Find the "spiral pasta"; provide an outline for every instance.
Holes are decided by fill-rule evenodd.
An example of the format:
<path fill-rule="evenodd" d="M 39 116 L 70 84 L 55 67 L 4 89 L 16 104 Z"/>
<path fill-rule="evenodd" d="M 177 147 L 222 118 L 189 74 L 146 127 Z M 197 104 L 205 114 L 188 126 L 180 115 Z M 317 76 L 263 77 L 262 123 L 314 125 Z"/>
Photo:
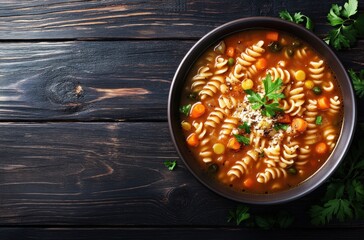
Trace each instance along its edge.
<path fill-rule="evenodd" d="M 223 120 L 226 115 L 226 111 L 224 109 L 220 108 L 215 108 L 213 112 L 211 112 L 207 118 L 207 119 L 204 124 L 206 128 L 207 127 L 210 127 L 214 129 L 218 126 L 220 125 L 220 124 Z"/>
<path fill-rule="evenodd" d="M 233 117 L 229 117 L 225 119 L 221 128 L 221 130 L 219 134 L 219 138 L 222 139 L 226 138 L 231 134 L 232 130 L 236 128 L 238 123 L 239 123 L 239 119 Z"/>
<path fill-rule="evenodd" d="M 312 80 L 313 78 L 314 83 L 316 84 L 320 84 L 324 81 L 322 81 L 324 74 L 325 67 L 324 66 L 324 61 L 322 60 L 318 60 L 320 61 L 310 61 L 310 63 L 309 63 L 311 67 L 308 68 L 310 73 L 309 75 Z"/>
<path fill-rule="evenodd" d="M 287 177 L 287 173 L 285 169 L 278 167 L 267 167 L 263 173 L 258 173 L 256 178 L 259 183 L 266 183 L 272 180 L 283 177 Z"/>
<path fill-rule="evenodd" d="M 249 156 L 245 156 L 242 160 L 236 162 L 227 173 L 227 175 L 231 177 L 230 179 L 233 180 L 236 178 L 241 178 L 242 176 L 243 175 L 249 171 L 249 166 L 252 160 L 253 159 Z"/>
<path fill-rule="evenodd" d="M 334 115 L 338 114 L 341 108 L 341 102 L 338 96 L 333 96 L 335 97 L 330 98 L 330 107 L 328 113 L 332 115 Z"/>
<path fill-rule="evenodd" d="M 260 40 L 255 44 L 248 48 L 243 52 L 241 54 L 238 58 L 237 56 L 237 62 L 245 69 L 246 69 L 252 65 L 257 59 L 259 57 L 265 52 L 265 51 L 264 47 L 263 49 L 264 41 Z"/>
<path fill-rule="evenodd" d="M 198 71 L 196 75 L 192 78 L 192 83 L 191 88 L 192 92 L 199 92 L 206 84 L 209 79 L 213 74 L 210 70 L 210 68 L 206 66 L 207 67 L 201 67 Z"/>
<path fill-rule="evenodd" d="M 219 107 L 225 109 L 225 108 L 229 109 L 236 108 L 238 104 L 238 101 L 232 96 L 225 96 L 221 95 L 218 99 Z"/>
<path fill-rule="evenodd" d="M 283 83 L 287 84 L 286 83 L 290 82 L 291 78 L 291 75 L 288 70 L 284 69 L 280 67 L 274 67 L 268 70 L 267 69 L 267 73 L 271 74 L 273 80 L 274 79 L 281 78 L 283 82 Z"/>

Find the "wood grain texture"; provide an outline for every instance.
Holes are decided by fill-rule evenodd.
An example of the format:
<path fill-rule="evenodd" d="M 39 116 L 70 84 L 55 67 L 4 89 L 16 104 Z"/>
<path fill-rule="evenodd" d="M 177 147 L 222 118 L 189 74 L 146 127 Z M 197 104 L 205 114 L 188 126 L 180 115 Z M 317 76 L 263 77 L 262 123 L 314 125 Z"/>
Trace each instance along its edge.
<path fill-rule="evenodd" d="M 194 42 L 187 41 L 153 41 L 149 42 L 141 41 L 115 42 L 56 42 L 24 43 L 6 43 L 0 44 L 0 119 L 4 121 L 21 120 L 58 120 L 62 119 L 75 120 L 114 120 L 118 121 L 133 120 L 166 120 L 167 99 L 170 85 L 175 71 L 183 56 Z"/>
<path fill-rule="evenodd" d="M 228 212 L 236 207 L 237 203 L 226 199 L 212 192 L 196 180 L 177 156 L 168 131 L 167 123 L 146 123 L 137 123 L 0 123 L 0 131 L 2 136 L 0 140 L 0 226 L 40 226 L 45 225 L 60 226 L 64 225 L 71 226 L 156 226 L 234 226 L 234 223 L 227 223 Z M 273 212 L 284 209 L 294 214 L 296 228 L 311 227 L 307 213 L 310 204 L 322 196 L 321 189 L 296 201 L 280 205 L 270 206 L 251 206 L 252 214 L 264 214 L 268 211 Z M 170 171 L 162 164 L 166 160 L 177 160 L 178 166 L 174 171 Z M 359 223 L 349 225 L 354 226 Z"/>
<path fill-rule="evenodd" d="M 160 40 L 156 41 L 98 41 L 92 42 L 86 41 L 54 42 L 22 43 L 0 43 L 0 121 L 37 121 L 41 120 L 54 121 L 64 120 L 89 121 L 96 121 L 105 120 L 110 121 L 166 121 L 167 103 L 170 84 L 181 60 L 195 41 Z M 353 68 L 358 71 L 364 62 L 364 40 L 360 41 L 361 46 L 348 51 L 340 52 L 339 57 L 347 68 Z M 364 121 L 364 112 L 359 111 L 359 119 Z M 362 98 L 360 107 L 364 106 Z"/>
<path fill-rule="evenodd" d="M 252 16 L 277 16 L 281 10 L 286 9 L 292 12 L 300 11 L 310 16 L 316 24 L 317 33 L 321 36 L 327 33 L 328 27 L 326 17 L 332 3 L 328 1 L 314 1 L 300 0 L 296 1 L 270 0 L 243 1 L 237 0 L 226 2 L 219 0 L 155 0 L 151 1 L 139 0 L 129 0 L 81 1 L 51 0 L 39 1 L 35 0 L 25 1 L 14 1 L 1 1 L 0 10 L 0 39 L 50 39 L 103 38 L 173 38 L 196 39 L 218 26 L 235 19 Z M 364 10 L 364 0 L 359 0 L 361 10 Z M 345 0 L 339 0 L 335 2 L 341 4 Z"/>
<path fill-rule="evenodd" d="M 259 229 L 233 228 L 208 228 L 125 228 L 121 229 L 109 228 L 34 228 L 6 228 L 0 229 L 0 236 L 10 240 L 17 239 L 22 239 L 26 240 L 35 239 L 60 240 L 66 239 L 71 240 L 105 239 L 110 240 L 114 239 L 139 240 L 155 239 L 168 240 L 172 238 L 178 240 L 195 239 L 197 235 L 199 240 L 216 240 L 227 239 L 231 240 L 252 239 L 256 240 L 277 239 L 296 239 L 300 240 L 313 239 L 356 239 L 361 239 L 364 232 L 363 228 L 349 228 L 346 230 L 335 228 L 325 229 L 295 229 L 266 231 Z"/>

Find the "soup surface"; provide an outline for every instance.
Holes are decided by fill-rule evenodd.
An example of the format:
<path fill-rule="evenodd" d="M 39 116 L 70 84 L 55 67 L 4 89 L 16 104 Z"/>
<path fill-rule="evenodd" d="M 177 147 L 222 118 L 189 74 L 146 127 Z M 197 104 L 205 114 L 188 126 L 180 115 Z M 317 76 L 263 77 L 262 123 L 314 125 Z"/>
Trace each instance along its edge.
<path fill-rule="evenodd" d="M 248 30 L 227 37 L 215 46 L 204 53 L 191 69 L 181 99 L 181 123 L 188 146 L 203 169 L 213 174 L 217 180 L 237 190 L 258 193 L 269 193 L 283 190 L 297 185 L 312 175 L 327 159 L 334 148 L 340 132 L 342 123 L 342 96 L 335 77 L 323 58 L 303 41 L 283 32 L 268 30 Z"/>

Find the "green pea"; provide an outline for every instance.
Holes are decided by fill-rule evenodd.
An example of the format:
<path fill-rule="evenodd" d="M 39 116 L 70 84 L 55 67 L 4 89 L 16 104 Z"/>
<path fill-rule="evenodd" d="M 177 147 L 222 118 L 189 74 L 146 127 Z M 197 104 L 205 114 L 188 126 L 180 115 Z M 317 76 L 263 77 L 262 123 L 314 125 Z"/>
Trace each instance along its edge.
<path fill-rule="evenodd" d="M 296 175 L 297 173 L 297 169 L 293 167 L 292 167 L 288 169 L 288 173 L 292 175 Z"/>
<path fill-rule="evenodd" d="M 292 48 L 288 48 L 287 47 L 286 52 L 289 57 L 292 57 L 294 54 L 294 50 Z"/>
<path fill-rule="evenodd" d="M 318 86 L 316 86 L 312 88 L 312 91 L 315 93 L 313 94 L 320 95 L 322 93 L 322 89 Z"/>
<path fill-rule="evenodd" d="M 235 62 L 235 59 L 233 58 L 229 58 L 228 60 L 228 64 L 229 66 L 233 66 Z"/>
<path fill-rule="evenodd" d="M 208 172 L 213 174 L 217 172 L 219 168 L 217 164 L 210 164 L 212 165 L 208 166 Z"/>

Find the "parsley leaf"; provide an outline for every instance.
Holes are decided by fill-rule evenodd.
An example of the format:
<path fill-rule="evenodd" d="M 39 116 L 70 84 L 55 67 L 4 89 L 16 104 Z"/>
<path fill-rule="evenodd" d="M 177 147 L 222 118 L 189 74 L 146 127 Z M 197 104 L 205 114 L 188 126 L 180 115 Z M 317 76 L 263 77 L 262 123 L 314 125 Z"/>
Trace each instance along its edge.
<path fill-rule="evenodd" d="M 273 128 L 273 129 L 277 131 L 281 129 L 285 131 L 288 129 L 288 124 L 277 123 L 276 122 Z"/>
<path fill-rule="evenodd" d="M 364 69 L 362 69 L 358 75 L 351 69 L 349 69 L 348 72 L 352 80 L 355 92 L 356 92 L 357 96 L 361 98 L 364 97 Z"/>
<path fill-rule="evenodd" d="M 192 105 L 190 104 L 183 106 L 180 107 L 179 111 L 185 115 L 188 116 L 189 113 L 191 109 Z"/>
<path fill-rule="evenodd" d="M 311 19 L 308 16 L 301 14 L 301 12 L 294 13 L 293 17 L 287 10 L 282 10 L 284 11 L 279 12 L 280 19 L 281 18 L 285 20 L 299 24 L 305 22 L 305 27 L 310 30 L 314 29 L 313 28 L 313 23 Z"/>
<path fill-rule="evenodd" d="M 176 168 L 177 162 L 175 161 L 164 161 L 164 164 L 168 169 L 169 170 L 171 171 L 174 170 L 175 166 Z"/>
<path fill-rule="evenodd" d="M 335 29 L 331 30 L 327 38 L 325 38 L 325 41 L 332 46 L 337 50 L 348 48 L 354 44 L 359 36 L 364 34 L 364 15 L 360 15 L 359 17 L 355 17 L 357 12 L 358 4 L 358 0 L 348 0 L 344 5 L 344 7 L 333 4 L 327 17 L 328 20 L 331 26 L 335 27 Z"/>
<path fill-rule="evenodd" d="M 250 138 L 240 135 L 236 134 L 234 136 L 237 140 L 239 143 L 244 143 L 242 144 L 249 145 L 250 143 Z"/>
<path fill-rule="evenodd" d="M 229 213 L 228 222 L 230 222 L 234 220 L 236 221 L 236 225 L 240 225 L 240 223 L 250 218 L 249 208 L 247 206 L 243 206 L 239 205 L 236 209 L 235 212 L 230 210 Z"/>
<path fill-rule="evenodd" d="M 280 212 L 271 215 L 257 216 L 255 216 L 255 223 L 261 228 L 267 230 L 277 227 L 284 229 L 284 228 L 288 228 L 293 223 L 294 219 L 292 215 L 285 211 L 278 211 Z"/>
<path fill-rule="evenodd" d="M 357 12 L 358 5 L 358 1 L 356 0 L 349 0 L 348 2 L 344 4 L 344 8 L 342 12 L 342 15 L 345 17 L 349 18 L 351 16 L 355 15 Z"/>
<path fill-rule="evenodd" d="M 264 96 L 262 97 L 257 93 L 251 90 L 246 90 L 245 92 L 249 95 L 248 98 L 249 102 L 252 103 L 252 109 L 256 110 L 262 108 L 262 114 L 266 116 L 271 117 L 275 116 L 276 112 L 281 111 L 283 110 L 279 107 L 278 100 L 285 97 L 284 93 L 279 92 L 282 86 L 282 79 L 278 78 L 274 81 L 273 82 L 270 74 L 268 74 L 265 79 L 262 80 L 264 86 L 265 92 Z"/>
<path fill-rule="evenodd" d="M 239 129 L 243 129 L 245 132 L 245 133 L 250 134 L 251 130 L 250 129 L 250 125 L 246 122 L 242 123 L 244 124 L 238 126 Z"/>

